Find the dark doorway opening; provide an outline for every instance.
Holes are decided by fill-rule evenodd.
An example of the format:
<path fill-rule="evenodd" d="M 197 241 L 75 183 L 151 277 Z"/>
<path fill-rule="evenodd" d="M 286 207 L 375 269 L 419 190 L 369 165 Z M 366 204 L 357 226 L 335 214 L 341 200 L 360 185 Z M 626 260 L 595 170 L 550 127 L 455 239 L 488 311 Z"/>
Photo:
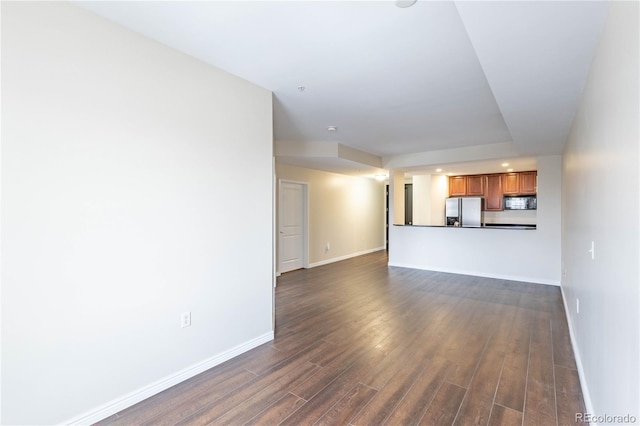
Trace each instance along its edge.
<path fill-rule="evenodd" d="M 385 221 L 386 229 L 385 227 L 386 233 L 386 249 L 388 252 L 389 248 L 389 185 L 386 185 L 385 192 L 386 190 L 386 202 L 385 206 L 386 210 L 385 212 L 386 222 Z"/>
<path fill-rule="evenodd" d="M 412 225 L 412 196 L 413 192 L 412 188 L 412 184 L 405 184 L 405 195 L 404 199 L 405 203 L 405 225 Z"/>

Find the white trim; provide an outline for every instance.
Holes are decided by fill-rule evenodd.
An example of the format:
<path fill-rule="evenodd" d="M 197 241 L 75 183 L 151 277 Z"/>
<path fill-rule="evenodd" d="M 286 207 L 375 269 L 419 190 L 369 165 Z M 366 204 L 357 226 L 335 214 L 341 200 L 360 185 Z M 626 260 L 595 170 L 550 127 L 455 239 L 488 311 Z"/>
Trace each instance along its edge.
<path fill-rule="evenodd" d="M 327 259 L 317 262 L 312 263 L 308 265 L 308 268 L 311 268 L 328 264 L 344 260 L 363 255 L 383 250 L 387 248 L 384 246 L 380 247 L 354 253 L 333 258 Z"/>
<path fill-rule="evenodd" d="M 585 409 L 586 413 L 595 413 L 587 384 L 580 353 L 578 349 L 577 339 L 575 338 L 574 329 L 569 312 L 569 310 L 563 286 L 561 286 L 561 291 L 565 313 L 567 320 L 571 342 L 579 378 L 581 388 L 585 405 Z M 597 423 L 591 423 L 596 426 L 597 426 Z"/>
<path fill-rule="evenodd" d="M 471 271 L 464 271 L 419 265 L 407 264 L 392 262 L 390 261 L 388 265 L 390 266 L 407 268 L 424 270 L 457 274 L 499 279 L 522 282 L 532 283 L 545 285 L 560 286 L 560 282 L 556 280 L 550 280 L 533 277 L 514 276 L 510 275 L 495 274 L 483 272 Z"/>
<path fill-rule="evenodd" d="M 88 425 L 93 424 L 148 398 L 222 363 L 228 360 L 274 339 L 274 332 L 271 331 L 194 365 L 163 378 L 149 385 L 120 397 L 90 411 L 62 423 L 68 425 Z"/>
<path fill-rule="evenodd" d="M 272 278 L 271 294 L 272 300 L 272 330 L 276 330 L 276 299 L 275 301 L 278 272 L 277 259 L 277 248 L 279 233 L 277 226 L 277 201 L 276 197 L 277 191 L 277 181 L 275 156 L 272 156 L 272 233 L 272 243 L 271 252 L 272 268 L 271 272 Z"/>

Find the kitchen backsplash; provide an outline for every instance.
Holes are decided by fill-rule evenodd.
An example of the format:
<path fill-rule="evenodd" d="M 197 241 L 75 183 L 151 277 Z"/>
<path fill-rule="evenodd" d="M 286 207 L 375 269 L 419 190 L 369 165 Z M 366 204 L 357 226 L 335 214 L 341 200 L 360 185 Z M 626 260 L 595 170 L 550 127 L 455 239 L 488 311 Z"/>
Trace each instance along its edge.
<path fill-rule="evenodd" d="M 506 211 L 484 211 L 484 222 L 487 223 L 516 224 L 537 224 L 536 210 L 510 210 Z"/>

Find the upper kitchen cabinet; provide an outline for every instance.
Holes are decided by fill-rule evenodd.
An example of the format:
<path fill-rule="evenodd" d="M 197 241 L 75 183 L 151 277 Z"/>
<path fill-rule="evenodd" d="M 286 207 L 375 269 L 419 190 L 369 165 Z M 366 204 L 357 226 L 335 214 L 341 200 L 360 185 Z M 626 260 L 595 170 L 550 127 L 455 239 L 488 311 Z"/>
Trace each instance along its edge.
<path fill-rule="evenodd" d="M 502 175 L 502 190 L 503 194 L 516 195 L 520 193 L 520 178 L 519 173 L 507 173 Z"/>
<path fill-rule="evenodd" d="M 537 186 L 537 174 L 536 170 L 531 172 L 509 173 L 502 175 L 502 186 L 503 194 L 510 195 L 532 194 L 536 194 Z"/>
<path fill-rule="evenodd" d="M 484 210 L 495 211 L 503 210 L 503 195 L 535 195 L 537 191 L 537 171 L 524 172 L 502 173 L 483 175 L 475 175 L 449 176 L 449 197 L 468 196 L 482 196 L 485 198 L 484 203 Z"/>
<path fill-rule="evenodd" d="M 520 192 L 522 194 L 536 194 L 537 190 L 537 172 L 523 172 L 519 174 L 519 178 Z"/>
<path fill-rule="evenodd" d="M 485 175 L 477 175 L 473 176 L 466 176 L 466 195 L 471 196 L 483 196 L 485 192 L 484 189 Z"/>
<path fill-rule="evenodd" d="M 486 176 L 486 181 L 485 202 L 484 209 L 488 211 L 499 211 L 503 210 L 503 201 L 502 180 L 501 175 L 497 174 Z"/>
<path fill-rule="evenodd" d="M 467 180 L 467 176 L 453 176 L 449 178 L 449 196 L 463 196 L 467 195 L 467 190 L 466 186 Z"/>

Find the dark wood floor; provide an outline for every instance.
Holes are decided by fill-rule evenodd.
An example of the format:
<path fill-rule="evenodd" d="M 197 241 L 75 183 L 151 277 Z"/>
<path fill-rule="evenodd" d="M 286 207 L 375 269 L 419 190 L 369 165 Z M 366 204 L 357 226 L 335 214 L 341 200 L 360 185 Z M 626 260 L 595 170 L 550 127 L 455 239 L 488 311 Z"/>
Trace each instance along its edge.
<path fill-rule="evenodd" d="M 289 273 L 279 278 L 276 294 L 276 336 L 274 340 L 102 421 L 107 425 L 172 424 L 285 425 L 446 425 L 450 424 L 499 425 L 574 425 L 575 412 L 585 411 L 559 288 L 550 286 L 390 267 L 384 251 L 333 264 Z"/>

